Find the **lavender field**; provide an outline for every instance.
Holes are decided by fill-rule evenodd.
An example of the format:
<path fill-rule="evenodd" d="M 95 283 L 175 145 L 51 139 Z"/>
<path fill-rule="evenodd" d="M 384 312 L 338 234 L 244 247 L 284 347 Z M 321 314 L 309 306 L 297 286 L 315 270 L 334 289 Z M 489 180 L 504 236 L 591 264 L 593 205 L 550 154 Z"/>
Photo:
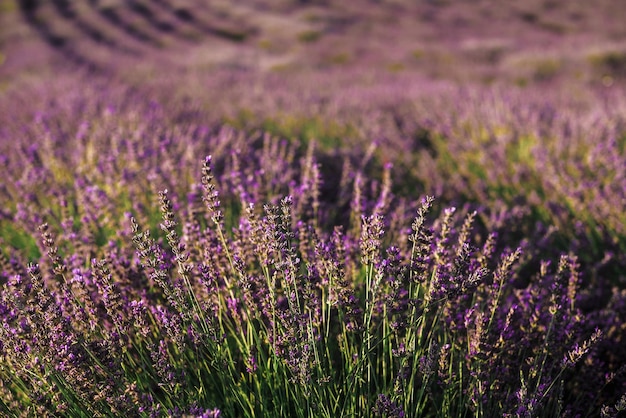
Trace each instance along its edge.
<path fill-rule="evenodd" d="M 184 0 L 0 0 L 0 417 L 626 417 L 626 24 L 626 9 L 621 0 L 576 1 L 528 0 L 523 2 L 410 0 L 248 0 L 243 2 Z"/>

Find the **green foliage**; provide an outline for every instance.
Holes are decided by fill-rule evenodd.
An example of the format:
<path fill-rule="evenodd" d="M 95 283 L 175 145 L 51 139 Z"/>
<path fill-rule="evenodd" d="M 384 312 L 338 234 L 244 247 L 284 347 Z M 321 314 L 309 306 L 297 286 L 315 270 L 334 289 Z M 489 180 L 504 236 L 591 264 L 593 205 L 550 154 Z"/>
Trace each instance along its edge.
<path fill-rule="evenodd" d="M 588 60 L 596 70 L 602 72 L 603 75 L 608 75 L 614 77 L 626 77 L 626 51 L 620 50 L 608 50 L 610 51 L 594 53 L 588 56 Z"/>
<path fill-rule="evenodd" d="M 313 43 L 319 40 L 322 35 L 322 33 L 318 31 L 312 30 L 307 30 L 309 31 L 305 31 L 298 34 L 298 39 L 300 42 L 307 43 Z"/>
<path fill-rule="evenodd" d="M 41 257 L 41 253 L 37 245 L 37 242 L 29 232 L 18 227 L 12 222 L 5 220 L 0 220 L 0 238 L 5 250 L 9 248 L 17 249 L 28 261 L 35 261 Z"/>
<path fill-rule="evenodd" d="M 351 125 L 342 123 L 316 115 L 312 116 L 304 116 L 288 114 L 279 114 L 273 117 L 260 120 L 249 110 L 241 109 L 234 118 L 226 118 L 225 122 L 233 127 L 251 132 L 259 129 L 271 135 L 292 140 L 297 140 L 303 152 L 311 141 L 315 141 L 316 146 L 322 153 L 331 153 L 336 150 L 342 149 L 347 138 L 357 138 L 357 129 Z"/>

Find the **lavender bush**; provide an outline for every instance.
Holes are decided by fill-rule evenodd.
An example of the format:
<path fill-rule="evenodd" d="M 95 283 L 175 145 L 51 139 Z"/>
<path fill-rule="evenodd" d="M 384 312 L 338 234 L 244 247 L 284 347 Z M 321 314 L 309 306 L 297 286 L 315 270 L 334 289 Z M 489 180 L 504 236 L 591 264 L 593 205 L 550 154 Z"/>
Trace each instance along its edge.
<path fill-rule="evenodd" d="M 392 194 L 391 165 L 377 181 L 346 163 L 334 198 L 321 195 L 326 179 L 313 145 L 299 158 L 295 146 L 268 136 L 257 138 L 258 147 L 236 150 L 242 134 L 226 129 L 199 140 L 171 141 L 165 133 L 156 141 L 114 135 L 72 150 L 68 155 L 31 149 L 15 150 L 4 158 L 28 168 L 6 193 L 20 193 L 4 238 L 22 246 L 3 248 L 2 407 L 6 414 L 87 416 L 131 414 L 145 416 L 466 416 L 543 416 L 593 414 L 611 395 L 605 385 L 623 386 L 619 356 L 608 363 L 600 350 L 602 338 L 621 339 L 607 324 L 622 317 L 608 310 L 587 314 L 582 310 L 580 274 L 575 254 L 563 255 L 556 266 L 543 261 L 538 271 L 520 278 L 526 243 L 510 247 L 500 242 L 496 234 L 476 224 L 476 211 L 448 209 L 432 214 L 433 199 L 407 200 Z M 231 145 L 235 150 L 221 158 L 193 162 L 195 146 L 219 149 Z M 99 163 L 82 166 L 83 174 L 73 185 L 65 170 L 87 157 Z M 89 153 L 94 145 L 109 150 L 110 159 Z M 337 212 L 338 201 L 346 201 L 345 216 Z M 609 306 L 623 306 L 619 291 Z M 190 171 L 164 170 L 170 164 Z M 42 180 L 50 182 L 46 190 L 36 187 Z"/>
<path fill-rule="evenodd" d="M 470 7 L 446 2 L 360 1 L 214 3 L 211 8 L 199 1 L 51 2 L 0 0 L 0 385 L 0 416 L 281 417 L 619 417 L 626 411 L 626 286 L 625 173 L 626 103 L 624 99 L 623 6 L 611 0 L 553 8 L 555 2 L 528 2 L 517 7 L 478 1 Z"/>

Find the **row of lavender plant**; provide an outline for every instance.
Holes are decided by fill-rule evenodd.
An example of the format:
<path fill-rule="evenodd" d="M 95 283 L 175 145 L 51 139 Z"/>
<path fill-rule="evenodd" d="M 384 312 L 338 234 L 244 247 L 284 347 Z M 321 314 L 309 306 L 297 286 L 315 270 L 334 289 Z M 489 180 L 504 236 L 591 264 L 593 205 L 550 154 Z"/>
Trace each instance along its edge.
<path fill-rule="evenodd" d="M 171 123 L 211 131 L 225 120 L 251 135 L 259 129 L 290 139 L 294 137 L 303 140 L 302 150 L 310 139 L 316 139 L 326 154 L 337 156 L 339 168 L 347 148 L 353 163 L 360 164 L 363 156 L 372 153 L 370 167 L 393 161 L 395 166 L 396 191 L 404 195 L 432 194 L 453 205 L 469 200 L 494 210 L 498 207 L 525 212 L 529 230 L 538 221 L 544 225 L 557 227 L 561 252 L 576 242 L 575 252 L 585 251 L 583 262 L 592 264 L 605 258 L 622 271 L 626 263 L 621 255 L 624 248 L 624 131 L 624 98 L 619 92 L 603 95 L 588 94 L 576 100 L 569 96 L 545 95 L 543 91 L 460 88 L 406 78 L 375 75 L 353 69 L 343 74 L 301 75 L 288 82 L 278 77 L 233 72 L 212 75 L 210 80 L 198 76 L 176 86 L 160 79 L 140 94 L 157 97 L 157 103 L 175 102 L 135 115 L 139 129 L 146 133 L 145 119 L 164 127 Z M 129 112 L 129 120 L 142 107 L 136 93 L 115 92 L 90 103 L 87 92 L 77 92 L 68 79 L 57 91 L 50 87 L 11 96 L 11 100 L 30 100 L 33 94 L 41 95 L 42 119 L 50 119 L 62 135 L 75 135 L 80 124 L 88 120 L 92 130 L 103 131 L 101 124 L 112 125 L 117 117 L 109 114 L 107 122 L 101 121 L 103 112 L 88 108 L 97 103 L 112 102 L 118 113 Z M 347 78 L 362 79 L 361 84 L 367 83 L 368 77 L 378 77 L 375 86 L 342 87 Z M 18 122 L 6 117 L 6 125 L 20 124 L 8 136 L 27 128 L 31 121 L 22 119 L 25 114 L 17 116 Z M 198 94 L 197 83 L 208 89 Z M 40 135 L 35 128 L 30 137 Z"/>
<path fill-rule="evenodd" d="M 288 416 L 477 416 L 594 415 L 602 408 L 610 416 L 623 392 L 622 355 L 614 348 L 623 342 L 624 293 L 617 288 L 604 306 L 585 309 L 594 295 L 593 286 L 581 279 L 576 254 L 564 254 L 557 265 L 539 261 L 536 270 L 524 254 L 533 253 L 535 242 L 502 242 L 490 228 L 476 223 L 477 215 L 469 208 L 431 213 L 432 198 L 415 201 L 392 195 L 393 168 L 387 165 L 377 181 L 370 178 L 363 163 L 347 158 L 337 171 L 318 163 L 314 146 L 301 156 L 296 145 L 262 135 L 249 136 L 232 129 L 217 130 L 193 124 L 155 123 L 168 117 L 156 105 L 120 115 L 113 108 L 87 108 L 84 123 L 66 126 L 55 116 L 41 115 L 23 136 L 41 138 L 32 144 L 3 149 L 5 186 L 3 190 L 2 307 L 2 408 L 7 414 L 87 416 L 101 415 Z M 197 156 L 212 152 L 216 160 L 198 161 Z M 516 220 L 506 214 L 502 224 Z"/>

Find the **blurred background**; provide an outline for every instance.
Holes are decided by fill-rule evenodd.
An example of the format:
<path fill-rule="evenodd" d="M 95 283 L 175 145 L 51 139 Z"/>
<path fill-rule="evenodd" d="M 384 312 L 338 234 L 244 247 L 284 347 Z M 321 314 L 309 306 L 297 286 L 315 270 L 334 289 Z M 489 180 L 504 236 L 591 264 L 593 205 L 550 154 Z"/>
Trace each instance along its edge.
<path fill-rule="evenodd" d="M 7 89 L 9 84 L 73 69 L 122 78 L 131 83 L 167 77 L 195 74 L 224 70 L 277 74 L 286 79 L 296 74 L 358 68 L 365 79 L 372 74 L 408 74 L 434 80 L 484 84 L 504 83 L 520 87 L 536 85 L 567 85 L 572 93 L 590 86 L 610 88 L 623 84 L 626 74 L 626 9 L 622 0 L 529 0 L 522 2 L 486 0 L 458 1 L 434 0 L 268 1 L 134 0 L 0 0 L 0 91 Z"/>

